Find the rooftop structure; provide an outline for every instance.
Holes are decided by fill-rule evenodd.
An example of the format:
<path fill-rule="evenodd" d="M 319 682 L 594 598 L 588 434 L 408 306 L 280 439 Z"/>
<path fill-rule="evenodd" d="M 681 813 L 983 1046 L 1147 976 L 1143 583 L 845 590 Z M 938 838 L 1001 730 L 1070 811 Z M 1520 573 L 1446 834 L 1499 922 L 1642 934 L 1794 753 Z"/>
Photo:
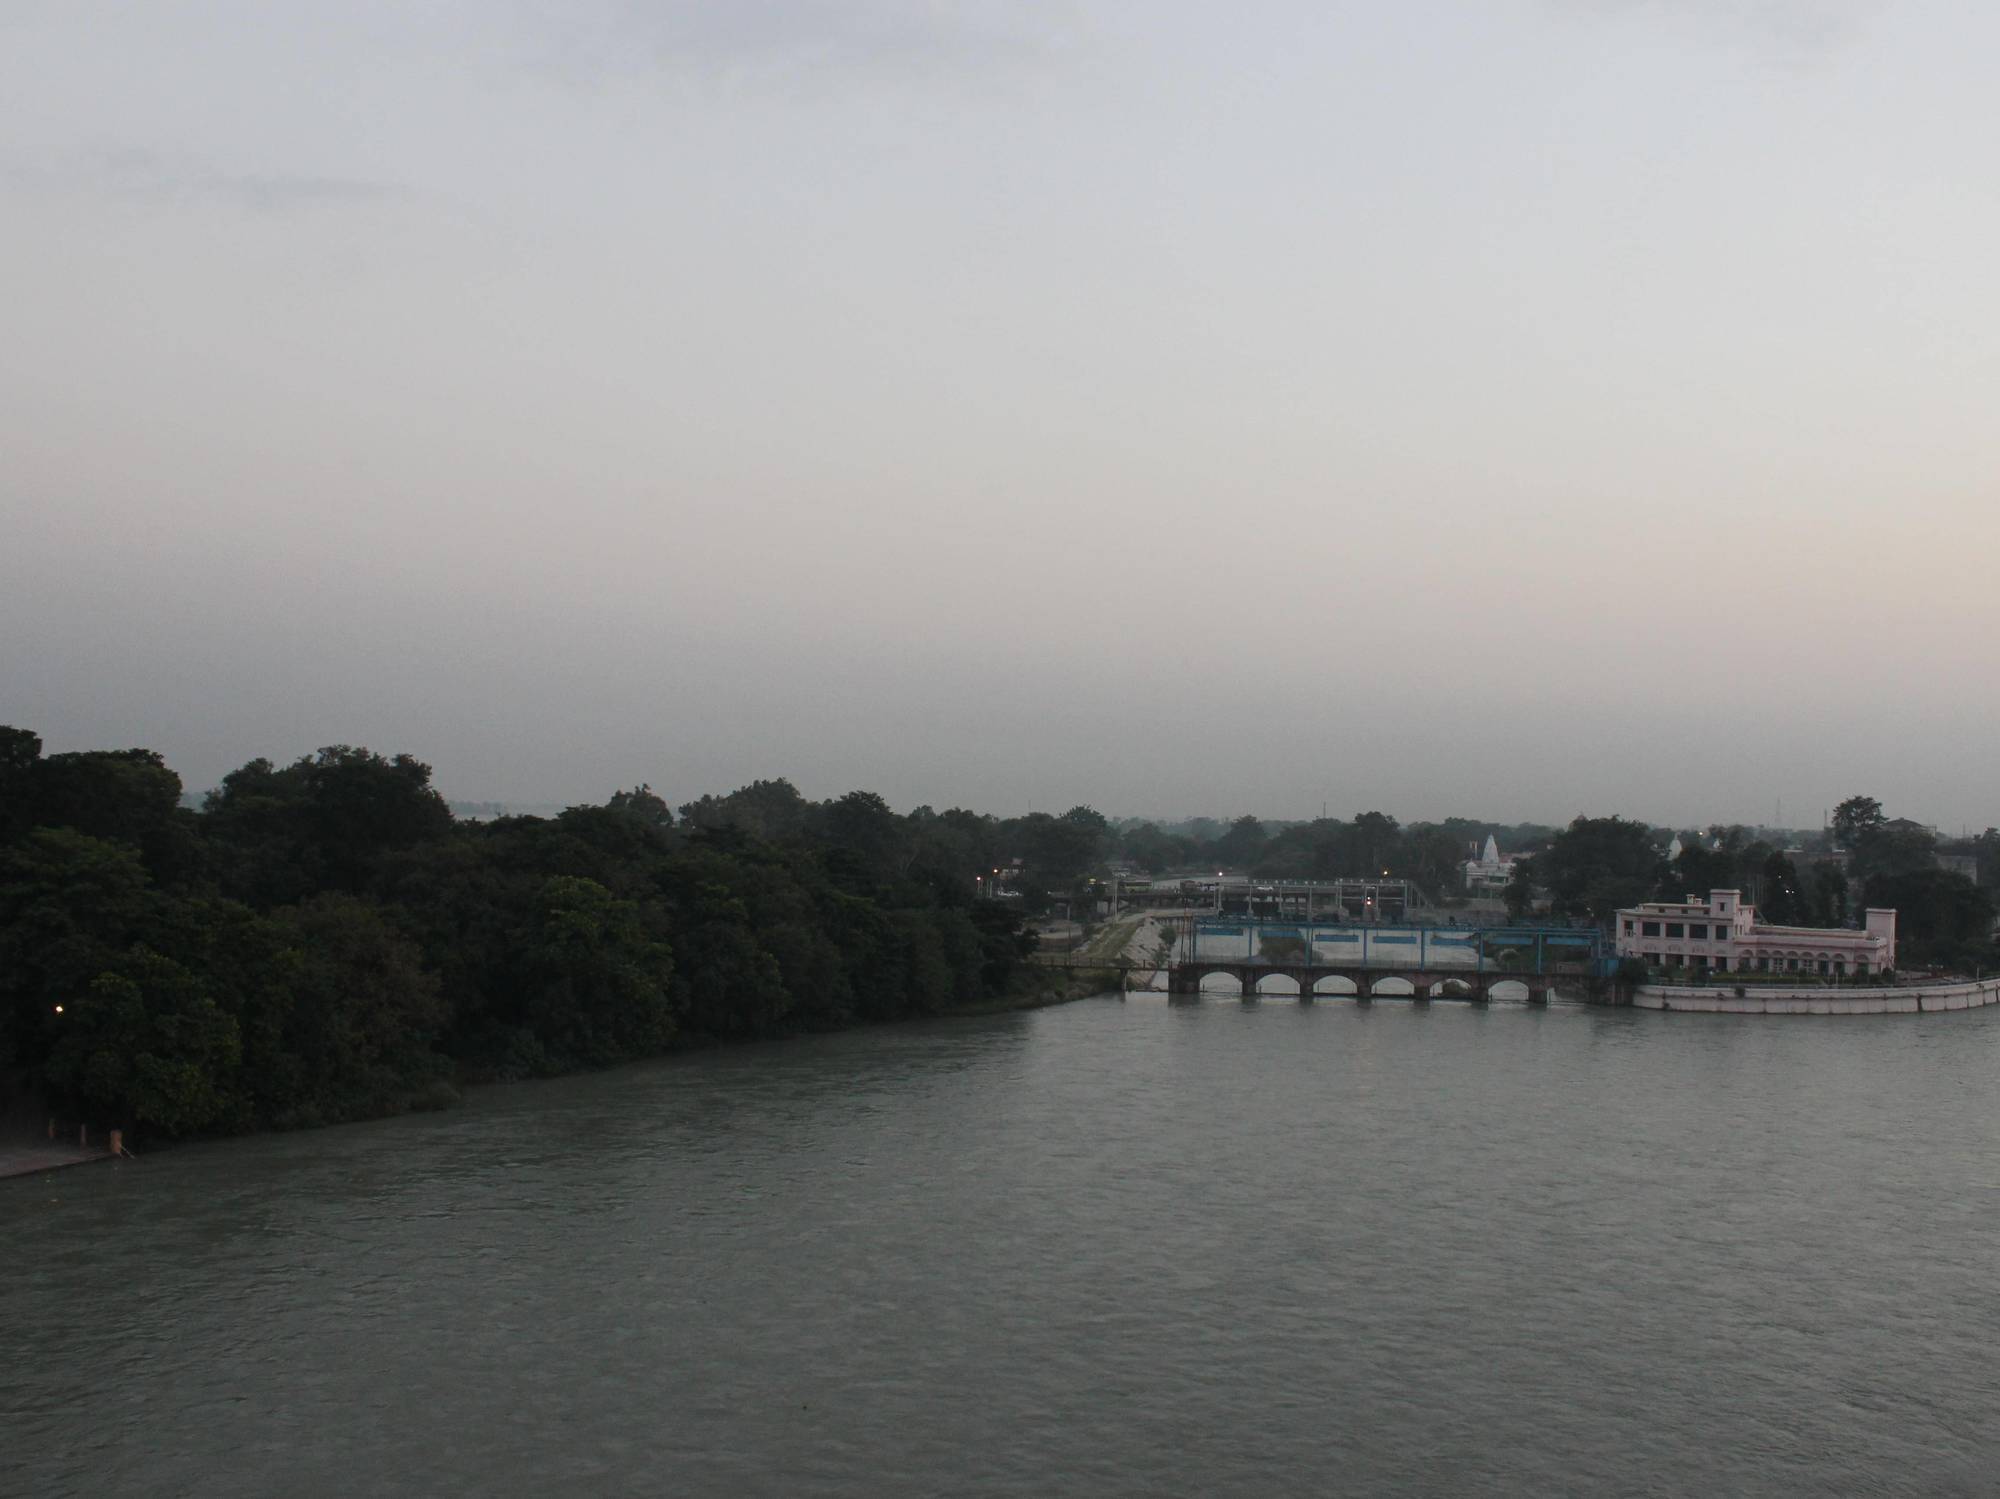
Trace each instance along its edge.
<path fill-rule="evenodd" d="M 1621 957 L 1638 957 L 1654 968 L 1704 969 L 1714 971 L 1807 973 L 1839 977 L 1878 973 L 1896 966 L 1896 911 L 1869 908 L 1862 930 L 1772 926 L 1757 922 L 1754 905 L 1744 902 L 1736 890 L 1713 890 L 1705 900 L 1692 894 L 1684 902 L 1649 902 L 1617 912 L 1616 949 Z"/>

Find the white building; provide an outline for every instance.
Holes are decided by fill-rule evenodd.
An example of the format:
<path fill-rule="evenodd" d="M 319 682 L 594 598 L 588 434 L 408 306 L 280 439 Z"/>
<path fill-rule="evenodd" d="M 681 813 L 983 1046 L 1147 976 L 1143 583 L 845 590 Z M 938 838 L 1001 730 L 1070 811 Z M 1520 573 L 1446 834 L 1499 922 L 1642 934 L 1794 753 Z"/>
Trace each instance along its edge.
<path fill-rule="evenodd" d="M 1502 857 L 1495 836 L 1489 835 L 1480 854 L 1462 864 L 1465 888 L 1470 892 L 1477 893 L 1504 890 L 1512 881 L 1517 861 L 1515 856 Z"/>
<path fill-rule="evenodd" d="M 1863 930 L 1771 926 L 1757 922 L 1754 905 L 1743 902 L 1737 890 L 1716 890 L 1704 900 L 1691 894 L 1685 902 L 1651 902 L 1617 912 L 1616 949 L 1621 957 L 1636 957 L 1657 969 L 1691 968 L 1725 972 L 1778 972 L 1840 976 L 1879 973 L 1896 965 L 1896 911 L 1869 908 Z"/>

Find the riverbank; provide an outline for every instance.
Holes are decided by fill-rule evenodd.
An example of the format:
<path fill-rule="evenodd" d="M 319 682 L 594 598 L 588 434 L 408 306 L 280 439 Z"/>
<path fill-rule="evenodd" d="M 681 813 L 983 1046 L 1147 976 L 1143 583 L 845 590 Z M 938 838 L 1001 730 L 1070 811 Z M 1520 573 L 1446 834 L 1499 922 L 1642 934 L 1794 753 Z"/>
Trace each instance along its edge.
<path fill-rule="evenodd" d="M 1633 1007 L 1666 1012 L 1759 1015 L 1870 1015 L 1936 1013 L 1980 1008 L 2000 1003 L 2000 978 L 1974 981 L 1860 989 L 1828 987 L 1759 992 L 1754 986 L 1638 986 L 1633 992 Z"/>
<path fill-rule="evenodd" d="M 1009 993 L 950 1007 L 931 1017 L 913 1017 L 881 1023 L 888 1024 L 912 1023 L 916 1020 L 982 1016 L 1035 1010 L 1072 1002 L 1116 989 L 1115 977 L 1109 982 L 1093 971 L 1043 969 L 1026 973 L 1023 987 Z M 842 1026 L 842 1030 L 864 1028 Z"/>

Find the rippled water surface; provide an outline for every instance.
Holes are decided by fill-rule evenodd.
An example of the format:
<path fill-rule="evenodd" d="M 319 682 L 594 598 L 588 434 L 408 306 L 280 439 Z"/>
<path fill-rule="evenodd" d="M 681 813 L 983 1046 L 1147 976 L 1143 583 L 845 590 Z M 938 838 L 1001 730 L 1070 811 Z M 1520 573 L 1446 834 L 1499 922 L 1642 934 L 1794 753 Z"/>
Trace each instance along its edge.
<path fill-rule="evenodd" d="M 1984 1494 L 2000 1492 L 2000 1013 L 1821 1020 L 1665 1016 L 1575 1009 L 1109 999 L 1029 1014 L 878 1030 L 700 1056 L 583 1079 L 483 1090 L 451 1114 L 185 1149 L 0 1186 L 0 1495 L 573 1495 Z"/>

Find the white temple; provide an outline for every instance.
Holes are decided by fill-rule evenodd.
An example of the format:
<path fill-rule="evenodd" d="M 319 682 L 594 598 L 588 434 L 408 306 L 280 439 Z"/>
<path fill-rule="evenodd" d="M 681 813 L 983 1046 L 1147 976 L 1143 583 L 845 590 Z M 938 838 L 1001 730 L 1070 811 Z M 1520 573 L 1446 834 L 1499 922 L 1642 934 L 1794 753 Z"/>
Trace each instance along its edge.
<path fill-rule="evenodd" d="M 1503 890 L 1512 882 L 1516 860 L 1513 856 L 1503 856 L 1493 835 L 1489 835 L 1482 850 L 1462 865 L 1467 892 L 1479 893 Z"/>

